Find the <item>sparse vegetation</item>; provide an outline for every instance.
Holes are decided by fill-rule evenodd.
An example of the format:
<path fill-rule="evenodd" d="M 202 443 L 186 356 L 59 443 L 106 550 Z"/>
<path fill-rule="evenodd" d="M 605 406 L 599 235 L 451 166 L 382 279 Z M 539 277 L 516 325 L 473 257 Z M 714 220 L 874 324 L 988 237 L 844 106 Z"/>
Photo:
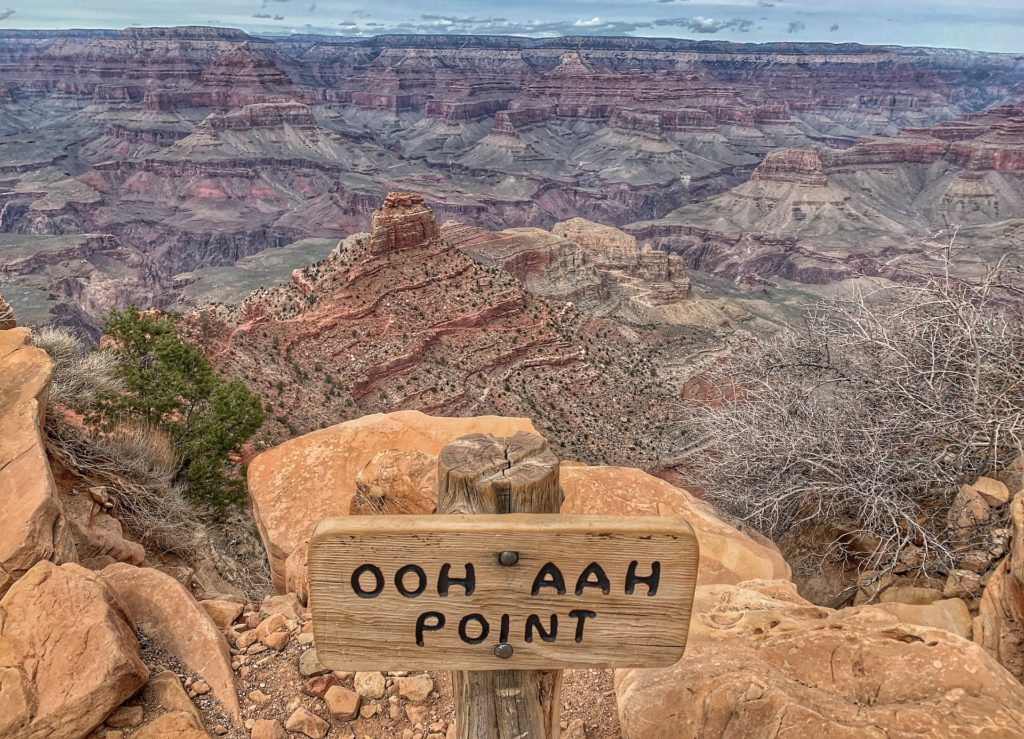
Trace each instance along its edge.
<path fill-rule="evenodd" d="M 946 515 L 959 486 L 1008 463 L 1021 452 L 1024 435 L 1024 324 L 1019 307 L 1001 293 L 999 268 L 977 285 L 942 277 L 909 287 L 884 286 L 822 303 L 803 322 L 772 337 L 755 339 L 712 372 L 713 397 L 698 407 L 695 416 L 710 446 L 701 453 L 700 474 L 708 498 L 718 507 L 778 540 L 789 533 L 823 534 L 832 541 L 830 556 L 853 557 L 846 544 L 853 538 L 872 543 L 870 555 L 856 561 L 860 568 L 886 571 L 908 561 L 940 571 L 955 562 L 957 550 L 946 529 Z"/>
<path fill-rule="evenodd" d="M 148 316 L 132 308 L 123 311 L 113 310 L 108 318 L 105 330 L 114 347 L 106 352 L 116 357 L 123 385 L 123 391 L 106 396 L 97 406 L 91 417 L 102 429 L 111 430 L 124 426 L 150 426 L 166 434 L 172 441 L 181 461 L 176 477 L 192 500 L 220 506 L 241 500 L 243 492 L 242 481 L 230 472 L 232 465 L 230 458 L 264 421 L 264 413 L 259 400 L 240 380 L 227 381 L 215 373 L 199 347 L 181 342 L 169 318 Z"/>

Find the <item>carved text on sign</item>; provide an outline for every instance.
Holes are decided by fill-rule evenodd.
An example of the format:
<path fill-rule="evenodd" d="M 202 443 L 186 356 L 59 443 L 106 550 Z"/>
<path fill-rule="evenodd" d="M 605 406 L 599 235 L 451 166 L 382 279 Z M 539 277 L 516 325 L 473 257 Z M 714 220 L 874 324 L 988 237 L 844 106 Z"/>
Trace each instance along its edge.
<path fill-rule="evenodd" d="M 543 514 L 500 515 L 350 517 L 322 522 L 310 544 L 310 589 L 318 655 L 325 666 L 341 669 L 527 669 L 539 667 L 669 665 L 683 654 L 696 573 L 697 543 L 689 526 L 681 519 L 562 516 Z"/>

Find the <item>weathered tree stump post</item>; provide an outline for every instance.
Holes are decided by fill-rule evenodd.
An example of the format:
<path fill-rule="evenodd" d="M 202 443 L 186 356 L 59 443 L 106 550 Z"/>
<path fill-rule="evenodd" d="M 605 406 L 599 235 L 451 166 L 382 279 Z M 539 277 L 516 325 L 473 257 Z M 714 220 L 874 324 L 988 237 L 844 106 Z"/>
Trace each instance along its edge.
<path fill-rule="evenodd" d="M 558 513 L 563 499 L 559 478 L 558 460 L 543 438 L 521 431 L 509 439 L 477 434 L 458 439 L 443 448 L 438 458 L 438 514 Z M 458 739 L 558 739 L 562 671 L 509 670 L 505 671 L 453 671 Z"/>

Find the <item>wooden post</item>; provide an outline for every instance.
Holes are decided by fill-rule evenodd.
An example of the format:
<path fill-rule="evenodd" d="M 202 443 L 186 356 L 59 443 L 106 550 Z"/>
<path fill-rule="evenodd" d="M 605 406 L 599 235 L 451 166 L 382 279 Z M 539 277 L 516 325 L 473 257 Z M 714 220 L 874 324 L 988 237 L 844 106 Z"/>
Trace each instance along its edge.
<path fill-rule="evenodd" d="M 477 434 L 458 439 L 443 448 L 438 459 L 438 514 L 558 513 L 563 499 L 559 478 L 558 460 L 543 438 L 521 431 L 509 439 Z M 452 674 L 455 695 L 458 739 L 557 739 L 560 732 L 559 722 L 561 671 L 508 670 L 504 671 L 459 671 Z"/>

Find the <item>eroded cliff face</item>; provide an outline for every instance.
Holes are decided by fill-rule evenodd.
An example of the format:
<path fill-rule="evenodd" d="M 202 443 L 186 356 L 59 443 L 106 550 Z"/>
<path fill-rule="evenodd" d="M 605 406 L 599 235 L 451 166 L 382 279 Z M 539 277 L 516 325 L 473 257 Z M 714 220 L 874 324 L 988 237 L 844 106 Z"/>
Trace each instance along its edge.
<path fill-rule="evenodd" d="M 673 419 L 678 415 L 672 369 L 665 359 L 668 341 L 683 347 L 696 336 L 649 327 L 628 327 L 583 313 L 570 304 L 532 294 L 507 272 L 475 261 L 439 235 L 434 215 L 417 194 L 391 193 L 373 216 L 370 234 L 346 238 L 336 253 L 309 268 L 295 271 L 288 285 L 256 292 L 236 309 L 208 307 L 193 314 L 191 337 L 203 343 L 219 368 L 246 381 L 262 398 L 270 416 L 262 438 L 271 441 L 365 413 L 401 408 L 451 415 L 530 415 L 541 429 L 558 429 L 551 438 L 568 457 L 606 461 L 630 459 L 653 468 L 669 460 L 686 433 Z"/>
<path fill-rule="evenodd" d="M 1014 99 L 1022 78 L 1019 60 L 997 55 L 817 44 L 741 45 L 623 39 L 540 40 L 390 37 L 350 43 L 303 37 L 280 41 L 258 39 L 230 29 L 182 28 L 94 32 L 16 32 L 0 37 L 0 232 L 41 236 L 100 235 L 116 245 L 71 270 L 11 278 L 24 289 L 12 293 L 21 311 L 93 327 L 113 304 L 169 305 L 181 297 L 174 278 L 181 273 L 226 266 L 252 254 L 312 237 L 342 236 L 357 230 L 389 190 L 420 191 L 441 219 L 489 229 L 550 226 L 577 217 L 612 226 L 664 216 L 742 184 L 767 153 L 782 147 L 850 148 L 866 133 L 891 137 L 904 127 L 920 129 Z M 919 153 L 911 155 L 910 135 L 853 146 L 870 166 L 939 166 L 935 158 L 970 171 L 941 194 L 951 214 L 965 221 L 1002 220 L 1018 211 L 988 173 L 1010 176 L 1020 161 L 1005 145 L 1019 135 L 1017 124 L 995 126 L 989 140 L 968 133 L 983 122 L 966 121 L 923 136 Z M 797 279 L 833 279 L 837 269 L 790 265 L 786 274 Z M 769 238 L 757 259 L 791 264 Z M 821 212 L 842 219 L 842 209 L 830 195 Z M 660 233 L 638 239 L 667 250 Z M 754 181 L 770 172 L 779 161 L 763 163 Z M 906 227 L 903 211 L 886 215 Z M 889 225 L 869 219 L 853 228 Z M 684 232 L 675 251 L 688 251 Z M 687 217 L 701 228 L 724 229 Z M 90 291 L 85 280 L 106 285 Z M 802 207 L 805 224 L 816 219 Z"/>
<path fill-rule="evenodd" d="M 930 128 L 911 128 L 889 138 L 866 137 L 847 149 L 779 149 L 768 154 L 747 182 L 705 202 L 682 207 L 663 219 L 632 224 L 626 229 L 637 237 L 682 256 L 688 267 L 731 277 L 778 277 L 809 283 L 826 283 L 867 274 L 905 280 L 928 266 L 928 253 L 941 249 L 952 228 L 957 229 L 957 243 L 968 251 L 958 267 L 969 275 L 1009 252 L 1024 221 L 1024 187 L 1019 173 L 1024 169 L 1024 106 L 1003 106 Z"/>

